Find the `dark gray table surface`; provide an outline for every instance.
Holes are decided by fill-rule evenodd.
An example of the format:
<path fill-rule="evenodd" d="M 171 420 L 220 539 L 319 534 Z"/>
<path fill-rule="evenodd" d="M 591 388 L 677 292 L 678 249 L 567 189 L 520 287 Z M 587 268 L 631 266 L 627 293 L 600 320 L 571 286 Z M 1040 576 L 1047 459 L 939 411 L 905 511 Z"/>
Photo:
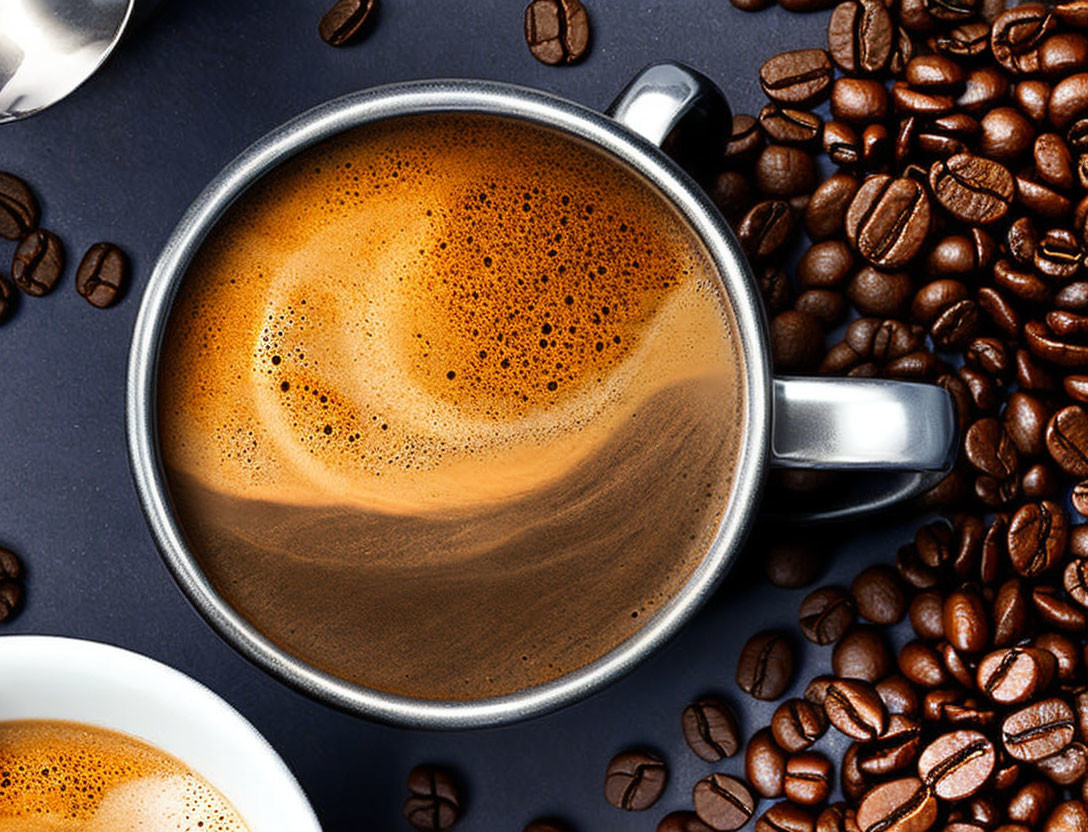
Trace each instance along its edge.
<path fill-rule="evenodd" d="M 406 772 L 422 759 L 452 764 L 470 792 L 464 831 L 517 830 L 536 814 L 561 814 L 582 830 L 652 830 L 665 811 L 689 805 L 692 783 L 716 768 L 692 756 L 679 733 L 679 711 L 693 696 L 719 689 L 738 705 L 746 733 L 768 722 L 773 706 L 744 698 L 732 680 L 743 639 L 759 626 L 793 625 L 802 591 L 778 590 L 734 572 L 716 599 L 672 643 L 628 677 L 581 704 L 517 726 L 469 732 L 432 733 L 379 726 L 308 701 L 249 664 L 218 638 L 185 601 L 158 558 L 131 485 L 124 441 L 123 407 L 127 350 L 139 299 L 159 249 L 190 200 L 227 161 L 266 131 L 308 107 L 349 91 L 393 81 L 446 76 L 493 78 L 539 87 L 600 109 L 642 65 L 663 58 L 681 59 L 705 71 L 727 91 L 736 112 L 758 111 L 757 66 L 779 48 L 822 45 L 826 14 L 795 16 L 776 10 L 745 16 L 723 0 L 593 0 L 594 43 L 589 58 L 574 68 L 547 68 L 530 57 L 520 36 L 523 0 L 387 0 L 375 32 L 359 45 L 336 51 L 318 39 L 315 26 L 323 10 L 318 0 L 165 0 L 154 17 L 125 43 L 97 76 L 63 103 L 31 119 L 0 128 L 0 167 L 26 177 L 43 197 L 44 225 L 61 234 L 73 261 L 96 239 L 115 240 L 131 252 L 135 285 L 118 308 L 98 312 L 75 294 L 70 273 L 50 297 L 25 300 L 0 336 L 0 542 L 24 554 L 30 573 L 30 596 L 24 613 L 1 632 L 68 634 L 118 644 L 167 662 L 210 686 L 246 715 L 286 758 L 329 831 L 408 829 L 400 815 Z M 623 815 L 602 799 L 603 770 L 612 753 L 635 744 L 657 748 L 671 764 L 671 782 L 658 807 L 639 815 Z M 836 531 L 836 556 L 826 580 L 846 581 L 861 563 L 888 559 L 910 531 L 878 520 Z M 829 667 L 830 648 L 806 650 L 795 685 Z M 716 769 L 739 772 L 743 760 L 734 757 Z M 14 247 L 3 243 L 0 262 L 6 264 Z"/>

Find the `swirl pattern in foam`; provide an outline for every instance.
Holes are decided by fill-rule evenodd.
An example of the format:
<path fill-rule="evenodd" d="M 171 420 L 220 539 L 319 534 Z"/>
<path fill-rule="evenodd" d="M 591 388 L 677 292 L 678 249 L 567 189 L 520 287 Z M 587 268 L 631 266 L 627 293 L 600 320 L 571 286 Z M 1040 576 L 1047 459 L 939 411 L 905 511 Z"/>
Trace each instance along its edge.
<path fill-rule="evenodd" d="M 272 639 L 328 670 L 387 690 L 460 696 L 524 685 L 592 659 L 631 632 L 686 579 L 722 516 L 743 423 L 743 371 L 733 318 L 708 256 L 674 209 L 638 176 L 575 139 L 494 116 L 448 114 L 399 119 L 350 132 L 299 155 L 262 180 L 231 208 L 194 259 L 175 303 L 160 363 L 160 441 L 181 523 L 215 585 Z M 580 613 L 593 635 L 544 633 L 544 621 L 527 622 L 526 591 L 538 601 L 585 582 L 592 611 Z M 444 620 L 442 633 L 456 620 L 457 661 L 395 657 L 405 640 Z M 469 605 L 527 642 L 501 673 L 488 666 L 491 638 L 469 622 Z M 630 506 L 648 487 L 659 491 L 658 516 L 630 517 Z M 435 572 L 457 565 L 459 589 Z M 421 597 L 444 611 L 423 619 Z M 599 592 L 609 562 L 611 589 Z"/>
<path fill-rule="evenodd" d="M 175 758 L 133 737 L 93 726 L 59 721 L 0 721 L 0 832 L 195 832 L 247 832 L 247 827 L 232 805 L 214 787 Z"/>

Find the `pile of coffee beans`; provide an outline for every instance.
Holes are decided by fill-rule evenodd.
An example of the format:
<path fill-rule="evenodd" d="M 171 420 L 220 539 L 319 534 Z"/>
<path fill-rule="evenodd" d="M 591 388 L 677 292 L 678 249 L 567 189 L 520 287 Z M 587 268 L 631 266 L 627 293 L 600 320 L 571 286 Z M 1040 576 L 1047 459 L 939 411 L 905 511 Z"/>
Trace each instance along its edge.
<path fill-rule="evenodd" d="M 38 226 L 41 214 L 38 199 L 26 182 L 11 173 L 0 171 L 0 237 L 17 241 L 11 269 L 11 281 L 0 271 L 0 324 L 13 313 L 17 298 L 11 282 L 30 297 L 41 297 L 51 292 L 63 274 L 65 263 L 65 251 L 61 240 L 52 232 Z M 79 263 L 76 275 L 76 291 L 95 307 L 103 308 L 113 305 L 123 293 L 128 280 L 129 262 L 121 249 L 110 243 L 95 243 Z"/>

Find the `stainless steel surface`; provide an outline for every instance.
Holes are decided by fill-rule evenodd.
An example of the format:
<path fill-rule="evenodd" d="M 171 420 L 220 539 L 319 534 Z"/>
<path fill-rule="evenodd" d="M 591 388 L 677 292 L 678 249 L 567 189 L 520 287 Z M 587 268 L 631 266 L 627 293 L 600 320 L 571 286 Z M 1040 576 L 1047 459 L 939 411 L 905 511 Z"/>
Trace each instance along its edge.
<path fill-rule="evenodd" d="M 771 462 L 775 467 L 876 472 L 866 477 L 864 488 L 842 488 L 837 501 L 805 515 L 805 519 L 832 519 L 873 511 L 916 495 L 937 483 L 953 466 L 958 445 L 957 427 L 953 401 L 947 391 L 934 385 L 874 379 L 775 378 Z"/>
<path fill-rule="evenodd" d="M 708 78 L 689 68 L 673 63 L 658 63 L 650 66 L 640 72 L 610 106 L 608 114 L 653 144 L 660 147 L 678 123 L 692 111 L 703 105 L 710 96 L 725 101 L 720 92 Z"/>
<path fill-rule="evenodd" d="M 480 726 L 522 719 L 579 699 L 627 671 L 668 639 L 691 615 L 715 587 L 738 552 L 756 510 L 770 443 L 770 366 L 765 324 L 749 267 L 735 239 L 716 209 L 694 182 L 652 144 L 619 123 L 587 108 L 545 93 L 499 83 L 449 80 L 388 86 L 345 96 L 313 109 L 268 134 L 228 165 L 191 205 L 162 252 L 143 298 L 130 350 L 126 410 L 129 451 L 136 487 L 150 526 L 170 570 L 190 600 L 217 631 L 247 657 L 301 691 L 339 707 L 382 720 L 409 725 L 446 728 Z M 372 690 L 325 673 L 282 651 L 262 635 L 220 597 L 203 574 L 171 512 L 158 452 L 155 383 L 160 345 L 170 306 L 190 260 L 222 213 L 257 178 L 299 150 L 354 126 L 405 115 L 440 111 L 472 111 L 498 114 L 550 126 L 591 142 L 641 174 L 674 204 L 701 238 L 719 271 L 736 315 L 740 343 L 745 353 L 747 392 L 744 418 L 748 426 L 737 465 L 732 496 L 711 548 L 681 591 L 633 636 L 598 661 L 551 682 L 507 696 L 467 702 L 417 700 Z M 654 123 L 667 124 L 679 115 L 671 108 Z"/>
<path fill-rule="evenodd" d="M 91 76 L 112 52 L 128 25 L 136 0 L 0 0 L 0 123 L 32 115 L 65 97 Z"/>

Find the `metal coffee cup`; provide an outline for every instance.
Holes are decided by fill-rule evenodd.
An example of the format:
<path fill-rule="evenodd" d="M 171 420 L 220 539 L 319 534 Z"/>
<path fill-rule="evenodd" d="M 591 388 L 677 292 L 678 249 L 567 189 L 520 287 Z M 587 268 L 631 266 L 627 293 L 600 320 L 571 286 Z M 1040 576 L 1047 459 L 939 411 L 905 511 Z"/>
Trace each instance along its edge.
<path fill-rule="evenodd" d="M 660 148 L 678 126 L 701 114 L 724 120 L 728 111 L 720 92 L 706 77 L 675 63 L 649 66 L 629 85 L 605 115 L 546 93 L 500 83 L 447 80 L 392 85 L 349 95 L 317 107 L 271 132 L 229 164 L 191 205 L 162 252 L 144 296 L 131 345 L 127 398 L 127 434 L 135 484 L 150 526 L 165 561 L 188 598 L 220 634 L 247 657 L 296 689 L 345 710 L 397 724 L 449 728 L 491 725 L 520 719 L 576 701 L 627 672 L 676 632 L 715 589 L 738 554 L 758 510 L 763 482 L 770 466 L 872 471 L 863 489 L 843 492 L 842 501 L 825 504 L 811 519 L 843 516 L 881 508 L 931 488 L 952 465 L 958 443 L 952 398 L 937 386 L 894 381 L 832 378 L 773 378 L 767 327 L 752 272 L 734 235 L 707 196 Z M 728 504 L 711 545 L 683 588 L 633 635 L 596 661 L 544 684 L 489 699 L 446 701 L 404 697 L 371 689 L 324 672 L 273 644 L 221 597 L 203 573 L 174 516 L 159 453 L 156 419 L 156 389 L 160 347 L 175 294 L 196 251 L 233 201 L 264 174 L 303 149 L 360 125 L 417 114 L 466 111 L 499 115 L 543 125 L 586 141 L 643 177 L 681 213 L 716 265 L 734 312 L 745 365 L 745 430 Z"/>

